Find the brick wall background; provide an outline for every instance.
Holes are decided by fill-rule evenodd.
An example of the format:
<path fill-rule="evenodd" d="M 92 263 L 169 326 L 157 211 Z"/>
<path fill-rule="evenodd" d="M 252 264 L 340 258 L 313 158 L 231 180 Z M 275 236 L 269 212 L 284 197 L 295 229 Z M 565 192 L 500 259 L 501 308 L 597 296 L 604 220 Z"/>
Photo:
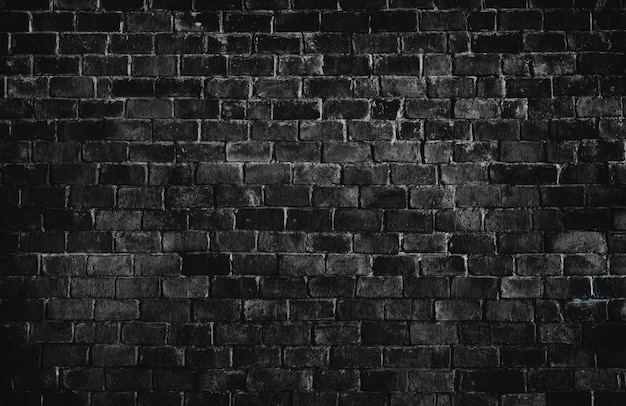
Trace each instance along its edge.
<path fill-rule="evenodd" d="M 626 405 L 626 233 L 625 96 L 626 3 L 615 0 L 0 0 L 0 198 L 1 302 L 0 396 L 2 405 L 183 405 L 592 406 Z"/>

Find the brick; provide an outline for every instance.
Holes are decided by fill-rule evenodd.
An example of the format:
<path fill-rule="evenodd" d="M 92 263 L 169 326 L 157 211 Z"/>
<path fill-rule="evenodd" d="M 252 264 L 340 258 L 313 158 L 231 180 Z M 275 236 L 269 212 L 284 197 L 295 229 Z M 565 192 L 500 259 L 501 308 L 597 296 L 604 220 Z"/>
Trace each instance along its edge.
<path fill-rule="evenodd" d="M 381 323 L 367 322 L 362 327 L 361 333 L 363 343 L 367 345 L 405 345 L 409 343 L 409 333 L 408 324 L 401 322 L 385 322 Z"/>
<path fill-rule="evenodd" d="M 410 327 L 411 344 L 427 344 L 431 345 L 436 344 L 452 344 L 458 342 L 457 328 L 456 330 L 454 323 L 437 322 L 439 323 L 428 323 L 421 322 L 417 323 L 412 323 Z"/>
<path fill-rule="evenodd" d="M 417 266 L 415 258 L 410 256 L 400 256 L 396 257 L 388 256 L 389 257 L 382 256 L 374 257 L 373 270 L 375 275 L 409 275 L 417 273 Z"/>
<path fill-rule="evenodd" d="M 357 324 L 343 322 L 339 324 L 329 323 L 318 323 L 314 330 L 314 342 L 317 344 L 325 344 L 329 343 L 338 344 L 355 344 L 360 339 L 359 328 Z"/>
<path fill-rule="evenodd" d="M 322 13 L 322 31 L 327 32 L 368 32 L 368 16 L 364 13 L 352 13 L 332 12 Z"/>
<path fill-rule="evenodd" d="M 19 33 L 14 36 L 13 35 L 11 48 L 13 53 L 18 54 L 26 54 L 30 53 L 35 54 L 54 54 L 56 46 L 56 35 L 49 33 Z"/>
<path fill-rule="evenodd" d="M 340 302 L 339 301 L 337 309 L 339 319 L 346 320 L 357 320 L 361 319 L 376 320 L 381 320 L 383 317 L 383 304 L 381 300 L 376 301 L 372 300 L 364 301 L 348 300 L 344 300 Z"/>
<path fill-rule="evenodd" d="M 447 49 L 447 43 L 444 33 L 439 33 L 424 32 L 420 33 L 406 34 L 402 36 L 402 48 L 404 52 L 445 52 Z"/>
<path fill-rule="evenodd" d="M 226 275 L 230 273 L 230 259 L 228 255 L 220 254 L 187 254 L 182 257 L 182 275 Z"/>
<path fill-rule="evenodd" d="M 534 314 L 531 303 L 527 301 L 515 300 L 507 300 L 509 301 L 487 302 L 486 315 L 488 320 L 520 322 L 529 321 L 533 320 Z"/>
<path fill-rule="evenodd" d="M 220 299 L 221 306 L 215 306 L 217 301 L 211 300 L 204 300 L 197 302 L 197 304 L 194 308 L 194 316 L 197 320 L 208 321 L 219 321 L 238 320 L 240 317 L 242 304 L 240 300 L 228 300 Z M 227 297 L 231 295 L 223 295 Z"/>
<path fill-rule="evenodd" d="M 362 119 L 367 117 L 369 113 L 369 104 L 367 100 L 359 99 L 338 99 L 336 100 L 330 100 L 324 101 L 322 114 L 325 119 Z M 318 118 L 317 113 L 312 113 L 300 118 Z"/>
<path fill-rule="evenodd" d="M 513 53 L 521 51 L 522 47 L 522 38 L 517 34 L 505 33 L 507 34 L 493 34 L 478 34 L 473 37 L 473 49 L 477 52 L 492 52 Z"/>
<path fill-rule="evenodd" d="M 229 74 L 238 75 L 272 76 L 274 70 L 274 66 L 273 57 L 269 55 L 257 55 L 250 57 L 242 57 L 236 56 L 229 58 L 227 70 Z"/>
<path fill-rule="evenodd" d="M 253 184 L 284 184 L 289 183 L 291 176 L 291 167 L 287 164 L 248 164 L 245 168 L 245 182 Z"/>
<path fill-rule="evenodd" d="M 315 275 L 320 275 L 324 273 L 324 258 L 319 255 L 284 255 L 279 258 L 279 274 L 283 276 L 288 276 L 293 277 Z"/>
<path fill-rule="evenodd" d="M 484 54 L 477 54 L 473 55 L 455 56 L 453 72 L 457 75 L 475 75 L 479 76 L 486 75 L 494 75 L 498 73 L 500 69 L 500 59 L 498 55 Z"/>
<path fill-rule="evenodd" d="M 361 206 L 364 208 L 406 208 L 407 195 L 405 189 L 393 188 L 386 189 L 375 187 L 361 187 Z"/>
<path fill-rule="evenodd" d="M 551 252 L 596 252 L 601 253 L 606 252 L 606 241 L 604 235 L 597 232 L 573 231 L 572 232 L 555 234 L 550 238 L 548 240 L 548 246 Z"/>
<path fill-rule="evenodd" d="M 234 278 L 221 277 L 217 278 L 214 278 L 211 287 L 211 293 L 214 298 L 254 298 L 258 296 L 258 290 L 256 281 L 252 278 Z M 239 302 L 233 302 L 232 306 L 228 306 L 227 309 L 233 308 L 235 310 L 228 310 L 224 312 L 230 315 L 229 318 L 238 318 L 238 313 L 236 309 L 240 306 L 234 306 Z M 240 270 L 237 273 L 241 274 L 240 268 L 241 264 L 238 262 L 238 263 L 232 265 L 235 270 Z M 204 313 L 211 314 L 209 309 L 205 309 Z M 212 303 L 207 303 L 205 304 L 209 305 Z"/>
<path fill-rule="evenodd" d="M 274 324 L 263 331 L 263 341 L 271 345 L 301 345 L 310 342 L 311 331 L 311 327 L 310 323 L 297 322 L 299 323 L 286 323 Z"/>
<path fill-rule="evenodd" d="M 345 369 L 341 369 L 336 371 L 330 370 L 322 370 L 316 373 L 314 376 L 313 388 L 320 391 L 339 390 L 349 390 L 358 387 L 358 379 L 352 370 Z"/>
<path fill-rule="evenodd" d="M 125 23 L 128 31 L 133 32 L 146 32 L 171 31 L 171 23 L 168 13 L 158 11 L 154 12 L 144 12 L 146 13 L 138 12 L 132 13 L 126 16 Z"/>
<path fill-rule="evenodd" d="M 458 99 L 454 106 L 454 115 L 456 118 L 485 119 L 494 118 L 498 116 L 498 107 L 495 101 L 487 99 Z"/>
<path fill-rule="evenodd" d="M 270 144 L 266 142 L 257 142 L 253 141 L 251 142 L 240 142 L 228 143 L 226 147 L 226 157 L 227 161 L 237 161 L 241 162 L 254 161 L 270 161 Z"/>
<path fill-rule="evenodd" d="M 509 276 L 513 274 L 514 267 L 513 258 L 508 255 L 499 255 L 495 256 L 478 256 L 470 257 L 468 263 L 468 267 L 470 274 L 480 276 Z"/>
<path fill-rule="evenodd" d="M 270 32 L 270 15 L 260 15 L 249 13 L 229 13 L 225 16 L 224 27 L 226 32 Z"/>
<path fill-rule="evenodd" d="M 371 269 L 370 258 L 366 256 L 362 256 L 352 255 L 348 256 L 334 255 L 329 255 L 326 263 L 327 273 L 330 275 L 367 275 L 371 273 Z M 354 284 L 354 280 L 344 279 L 339 279 L 345 283 L 339 286 L 346 288 Z M 318 288 L 319 287 L 325 286 L 322 279 L 317 281 Z"/>
<path fill-rule="evenodd" d="M 7 279 L 0 289 L 5 369 L 0 374 L 10 404 L 194 404 L 418 405 L 478 404 L 490 406 L 588 404 L 620 404 L 620 369 L 626 361 L 621 345 L 625 264 L 624 167 L 623 2 L 616 0 L 484 0 L 276 0 L 150 1 L 4 0 L 0 22 L 9 32 L 0 34 L 0 71 L 7 79 L 0 82 L 1 196 L 0 271 Z"/>
<path fill-rule="evenodd" d="M 507 393 L 519 391 L 524 385 L 524 378 L 520 371 L 491 371 L 477 372 L 468 372 L 461 375 L 460 380 L 460 387 L 465 390 L 488 391 L 495 391 L 499 393 Z"/>
<path fill-rule="evenodd" d="M 219 17 L 216 13 L 198 12 L 186 12 L 176 15 L 174 23 L 174 27 L 176 31 L 219 31 Z"/>
<path fill-rule="evenodd" d="M 468 367 L 497 367 L 497 354 L 494 347 L 477 347 L 469 349 L 466 347 L 454 347 L 454 356 L 455 362 L 457 362 L 459 366 Z"/>
<path fill-rule="evenodd" d="M 443 367 L 447 366 L 450 360 L 450 351 L 442 346 L 431 346 L 433 347 L 399 348 L 394 348 L 386 349 L 383 354 L 385 366 L 412 367 L 428 366 L 429 367 Z"/>
<path fill-rule="evenodd" d="M 364 53 L 375 52 L 377 53 L 394 52 L 398 49 L 398 43 L 396 35 L 381 34 L 359 34 L 355 37 L 354 44 L 356 53 Z"/>
<path fill-rule="evenodd" d="M 60 345 L 51 344 L 45 346 L 42 356 L 44 365 L 82 366 L 86 365 L 87 348 L 83 345 Z"/>
<path fill-rule="evenodd" d="M 280 233 L 282 232 L 260 232 L 258 240 L 259 250 L 264 251 L 273 251 L 296 252 L 304 248 L 305 237 L 302 233 L 290 232 Z"/>
<path fill-rule="evenodd" d="M 287 320 L 287 302 L 285 301 L 248 300 L 244 301 L 244 317 L 246 320 L 257 321 L 270 321 Z"/>
<path fill-rule="evenodd" d="M 474 231 L 482 229 L 481 224 L 480 213 L 474 210 L 468 209 L 469 210 L 450 211 L 446 211 L 435 214 L 435 228 L 440 231 Z"/>
<path fill-rule="evenodd" d="M 448 300 L 444 301 L 435 301 L 435 319 L 441 321 L 466 320 L 476 320 L 480 319 L 481 315 L 480 303 L 476 301 L 462 300 Z"/>
<path fill-rule="evenodd" d="M 321 57 L 314 55 L 310 56 L 298 57 L 287 55 L 283 55 L 278 58 L 278 72 L 283 75 L 296 75 L 300 74 L 315 75 L 321 75 L 323 70 L 322 67 L 323 61 Z M 309 46 L 306 42 L 305 45 Z"/>
<path fill-rule="evenodd" d="M 542 13 L 538 10 L 503 10 L 498 16 L 499 26 L 506 30 L 515 30 L 524 29 L 529 30 L 542 28 Z"/>
<path fill-rule="evenodd" d="M 453 381 L 453 375 L 449 373 L 429 371 L 419 372 L 416 371 L 409 374 L 409 390 L 420 392 L 439 391 L 449 391 L 452 386 L 454 386 Z"/>
<path fill-rule="evenodd" d="M 364 297 L 399 297 L 402 293 L 402 279 L 399 277 L 367 277 L 365 278 L 359 278 L 357 282 L 357 296 Z"/>
<path fill-rule="evenodd" d="M 318 31 L 320 27 L 319 13 L 314 11 L 304 11 L 306 12 L 288 13 L 281 13 L 276 16 L 275 29 L 279 32 L 288 32 L 293 31 L 297 32 L 304 31 Z"/>
<path fill-rule="evenodd" d="M 386 76 L 381 79 L 381 91 L 383 96 L 388 97 L 409 97 L 413 98 L 424 97 L 426 92 L 426 86 L 424 82 L 412 76 Z"/>
<path fill-rule="evenodd" d="M 431 11 L 423 14 L 419 24 L 422 31 L 429 31 L 452 30 L 450 31 L 465 30 L 467 27 L 467 15 L 461 11 Z"/>

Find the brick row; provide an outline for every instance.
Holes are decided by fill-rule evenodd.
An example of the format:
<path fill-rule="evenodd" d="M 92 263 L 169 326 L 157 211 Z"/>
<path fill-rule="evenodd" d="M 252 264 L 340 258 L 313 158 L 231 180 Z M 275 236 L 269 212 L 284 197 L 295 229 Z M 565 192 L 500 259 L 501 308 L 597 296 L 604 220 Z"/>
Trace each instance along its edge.
<path fill-rule="evenodd" d="M 240 5 L 230 4 L 225 8 L 217 6 L 212 8 L 198 2 L 196 11 L 191 11 L 191 4 L 181 4 L 179 8 L 164 10 L 160 7 L 151 12 L 140 12 L 141 7 L 130 9 L 110 7 L 103 3 L 100 11 L 90 7 L 74 8 L 56 8 L 53 12 L 45 10 L 19 11 L 5 11 L 0 17 L 14 32 L 69 31 L 89 32 L 93 31 L 130 32 L 201 31 L 210 32 L 253 32 L 288 31 L 355 32 L 452 31 L 465 31 L 568 30 L 588 31 L 593 28 L 600 30 L 618 30 L 623 28 L 620 18 L 624 12 L 618 8 L 598 10 L 578 9 L 504 9 L 488 7 L 482 10 L 471 10 L 467 5 L 431 10 L 427 7 L 417 8 L 407 7 L 403 10 L 384 10 L 386 2 L 381 0 L 378 7 L 352 5 L 347 8 L 339 2 L 340 12 L 335 4 L 327 9 L 320 9 L 316 3 L 304 8 L 294 4 L 293 10 L 287 11 L 289 2 L 285 0 L 280 6 L 277 2 L 266 3 L 266 7 L 248 7 L 243 11 Z M 23 10 L 30 10 L 27 4 Z"/>

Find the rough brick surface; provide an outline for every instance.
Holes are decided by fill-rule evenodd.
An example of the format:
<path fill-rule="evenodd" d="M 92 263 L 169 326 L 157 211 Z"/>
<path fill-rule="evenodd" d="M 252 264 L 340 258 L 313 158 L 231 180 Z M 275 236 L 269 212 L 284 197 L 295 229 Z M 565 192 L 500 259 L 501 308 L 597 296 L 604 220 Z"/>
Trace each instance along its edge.
<path fill-rule="evenodd" d="M 610 406 L 626 404 L 626 51 L 626 0 L 0 0 L 0 405 L 125 405 L 514 406 Z"/>

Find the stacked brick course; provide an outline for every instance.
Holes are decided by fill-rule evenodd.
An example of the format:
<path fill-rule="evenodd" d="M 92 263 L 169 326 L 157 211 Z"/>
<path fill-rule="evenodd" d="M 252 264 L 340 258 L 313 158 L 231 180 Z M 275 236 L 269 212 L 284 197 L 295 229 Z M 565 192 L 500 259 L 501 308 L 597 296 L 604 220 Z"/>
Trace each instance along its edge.
<path fill-rule="evenodd" d="M 134 405 L 463 406 L 608 406 L 626 404 L 626 120 L 626 2 L 617 0 L 0 0 L 0 325 L 0 405 Z"/>

